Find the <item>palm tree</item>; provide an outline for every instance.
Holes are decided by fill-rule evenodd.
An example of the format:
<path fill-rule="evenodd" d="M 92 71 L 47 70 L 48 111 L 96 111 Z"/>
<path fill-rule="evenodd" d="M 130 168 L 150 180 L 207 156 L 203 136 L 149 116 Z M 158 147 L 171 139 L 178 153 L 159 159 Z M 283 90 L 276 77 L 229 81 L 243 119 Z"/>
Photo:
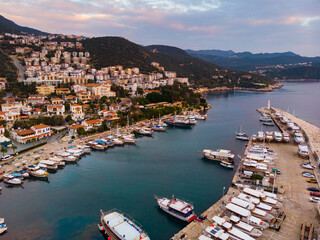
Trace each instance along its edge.
<path fill-rule="evenodd" d="M 15 151 L 17 148 L 17 146 L 13 145 L 12 148 L 14 154 L 15 156 Z"/>
<path fill-rule="evenodd" d="M 2 148 L 1 151 L 3 154 L 3 158 L 4 156 L 4 155 L 8 150 L 4 148 Z"/>

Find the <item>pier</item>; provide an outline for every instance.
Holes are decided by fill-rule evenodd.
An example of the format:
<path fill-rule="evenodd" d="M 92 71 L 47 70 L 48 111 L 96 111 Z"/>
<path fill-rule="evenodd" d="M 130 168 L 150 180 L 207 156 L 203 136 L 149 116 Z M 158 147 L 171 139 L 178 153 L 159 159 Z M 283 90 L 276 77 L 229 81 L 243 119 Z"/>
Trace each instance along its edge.
<path fill-rule="evenodd" d="M 281 170 L 281 175 L 275 175 L 273 180 L 276 187 L 281 190 L 277 196 L 282 198 L 283 206 L 281 210 L 286 214 L 286 218 L 281 224 L 279 231 L 269 228 L 263 231 L 263 235 L 257 239 L 275 239 L 283 240 L 300 239 L 303 226 L 312 226 L 314 231 L 310 236 L 318 237 L 320 219 L 317 207 L 317 204 L 309 201 L 310 195 L 306 188 L 319 186 L 308 182 L 306 178 L 302 176 L 302 172 L 306 170 L 299 165 L 307 160 L 298 156 L 297 152 L 298 146 L 292 140 L 288 143 L 268 142 L 264 143 L 265 146 L 271 149 L 278 154 L 276 159 L 274 168 Z M 281 131 L 288 131 L 287 127 L 278 120 L 275 116 L 275 112 L 279 112 L 286 117 L 299 126 L 307 140 L 308 145 L 311 151 L 310 157 L 310 161 L 315 168 L 314 173 L 317 179 L 320 179 L 319 169 L 320 129 L 308 122 L 298 118 L 288 113 L 276 108 L 261 108 L 257 110 L 262 113 L 269 113 Z M 224 196 L 205 211 L 201 216 L 207 216 L 207 219 L 202 222 L 195 221 L 189 224 L 183 229 L 172 237 L 171 240 L 186 239 L 198 239 L 206 227 L 210 226 L 212 217 L 223 212 L 223 207 L 229 198 L 239 193 L 238 188 L 234 187 L 234 183 L 241 179 L 240 174 L 241 163 L 236 171 L 232 182 L 233 184 Z M 245 151 L 252 145 L 251 139 Z"/>

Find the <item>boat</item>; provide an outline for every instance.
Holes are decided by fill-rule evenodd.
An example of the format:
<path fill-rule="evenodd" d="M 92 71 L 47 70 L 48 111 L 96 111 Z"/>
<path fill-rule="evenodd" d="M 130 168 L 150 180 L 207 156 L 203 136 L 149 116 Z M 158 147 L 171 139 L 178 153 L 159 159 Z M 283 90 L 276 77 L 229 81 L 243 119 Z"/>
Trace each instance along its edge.
<path fill-rule="evenodd" d="M 263 116 L 259 118 L 259 121 L 264 122 L 273 122 L 272 118 L 268 116 Z"/>
<path fill-rule="evenodd" d="M 27 166 L 27 170 L 26 170 L 31 176 L 39 178 L 47 178 L 47 177 L 49 173 L 46 171 L 42 169 L 41 170 L 39 166 L 31 165 L 29 166 Z"/>
<path fill-rule="evenodd" d="M 232 163 L 224 161 L 222 161 L 221 160 L 220 165 L 226 168 L 233 169 L 234 167 L 234 165 Z"/>
<path fill-rule="evenodd" d="M 282 141 L 282 136 L 281 132 L 279 132 L 275 131 L 274 133 L 274 137 L 275 141 L 280 142 Z"/>
<path fill-rule="evenodd" d="M 305 141 L 304 142 L 304 138 L 302 134 L 303 133 L 297 132 L 296 132 L 294 136 L 294 138 L 295 142 L 299 144 L 303 144 Z"/>
<path fill-rule="evenodd" d="M 96 150 L 100 151 L 104 150 L 109 146 L 104 143 L 106 142 L 102 143 L 102 141 L 96 141 L 92 143 L 91 142 L 90 147 L 93 149 L 91 150 Z M 105 145 L 102 145 L 103 143 Z"/>
<path fill-rule="evenodd" d="M 198 239 L 199 240 L 210 240 L 214 239 L 221 240 L 228 240 L 230 239 L 230 235 L 227 233 L 220 227 L 216 225 L 211 224 L 211 225 L 206 228 L 203 233 Z"/>
<path fill-rule="evenodd" d="M 186 119 L 190 121 L 189 122 L 193 125 L 195 125 L 197 122 L 194 115 L 188 115 L 187 114 Z"/>
<path fill-rule="evenodd" d="M 243 222 L 240 218 L 234 215 L 230 215 L 232 216 L 229 216 L 230 221 L 237 227 L 241 230 L 253 237 L 259 237 L 263 234 L 262 233 L 260 230 L 256 229 L 252 226 L 247 223 Z"/>
<path fill-rule="evenodd" d="M 123 146 L 124 145 L 124 141 L 120 140 L 122 139 L 117 138 L 113 138 L 112 141 L 113 142 L 115 146 Z"/>
<path fill-rule="evenodd" d="M 212 219 L 215 225 L 218 225 L 222 227 L 226 232 L 232 236 L 236 237 L 237 239 L 246 240 L 253 240 L 255 239 L 251 237 L 246 233 L 245 233 L 236 227 L 233 226 L 230 222 L 226 221 L 227 220 L 218 216 L 214 216 Z"/>
<path fill-rule="evenodd" d="M 262 124 L 266 126 L 274 126 L 274 122 L 272 121 L 264 121 Z"/>
<path fill-rule="evenodd" d="M 245 141 L 249 141 L 249 135 L 245 133 L 242 132 L 242 124 L 239 129 L 239 132 L 236 132 L 236 139 Z"/>
<path fill-rule="evenodd" d="M 265 133 L 261 131 L 258 131 L 258 137 L 257 135 L 258 140 L 263 141 L 265 138 Z"/>
<path fill-rule="evenodd" d="M 7 227 L 5 223 L 1 223 L 3 224 L 0 224 L 0 234 L 5 233 L 3 232 L 7 231 Z"/>
<path fill-rule="evenodd" d="M 171 199 L 169 199 L 164 197 L 160 198 L 155 195 L 154 196 L 160 208 L 169 214 L 181 220 L 185 221 L 190 222 L 196 218 L 196 216 L 193 211 L 194 209 L 193 205 L 184 201 L 174 197 L 173 195 Z"/>
<path fill-rule="evenodd" d="M 122 138 L 122 141 L 125 143 L 130 144 L 134 144 L 136 141 L 133 137 L 126 135 L 125 134 Z"/>
<path fill-rule="evenodd" d="M 21 174 L 23 178 L 27 178 L 30 177 L 29 173 L 27 172 L 23 169 L 16 171 Z"/>
<path fill-rule="evenodd" d="M 106 213 L 100 210 L 101 214 L 100 219 L 101 225 L 99 225 L 99 230 L 105 233 L 109 237 L 113 240 L 150 240 L 149 236 L 144 232 L 139 224 L 132 219 L 129 218 L 128 215 L 122 213 L 118 210 L 112 210 Z"/>
<path fill-rule="evenodd" d="M 191 128 L 194 124 L 195 123 L 191 123 L 190 119 L 188 119 L 184 116 L 180 116 L 176 115 L 174 117 L 168 120 L 163 121 L 169 126 L 179 127 L 186 128 Z"/>
<path fill-rule="evenodd" d="M 39 163 L 44 165 L 46 169 L 47 168 L 48 170 L 57 171 L 58 169 L 58 165 L 55 161 L 47 160 L 41 160 Z"/>
<path fill-rule="evenodd" d="M 167 128 L 160 125 L 154 125 L 150 128 L 154 131 L 159 132 L 165 132 Z"/>
<path fill-rule="evenodd" d="M 2 224 L 6 221 L 5 220 L 4 218 L 0 218 L 0 224 Z"/>
<path fill-rule="evenodd" d="M 202 155 L 206 158 L 211 160 L 224 161 L 229 162 L 233 162 L 234 156 L 233 152 L 229 150 L 219 149 L 215 151 L 213 150 L 204 149 L 202 152 Z"/>
<path fill-rule="evenodd" d="M 283 141 L 285 142 L 289 142 L 290 140 L 290 136 L 288 132 L 284 131 L 283 134 Z"/>
<path fill-rule="evenodd" d="M 253 134 L 252 136 L 252 140 L 253 142 L 257 141 L 258 138 L 256 134 Z"/>
<path fill-rule="evenodd" d="M 22 180 L 13 176 L 12 174 L 6 174 L 8 175 L 4 175 L 3 178 L 3 182 L 7 184 L 14 185 L 20 185 L 22 184 Z"/>
<path fill-rule="evenodd" d="M 56 156 L 52 157 L 49 157 L 48 160 L 56 162 L 59 168 L 60 167 L 61 168 L 65 166 L 65 161 L 64 163 L 63 158 L 60 158 Z"/>
<path fill-rule="evenodd" d="M 308 160 L 309 156 L 309 153 L 308 146 L 304 144 L 299 144 L 298 147 L 298 152 L 299 156 L 303 157 L 301 158 L 307 158 Z"/>
<path fill-rule="evenodd" d="M 271 141 L 273 140 L 273 132 L 270 132 L 266 131 L 266 138 L 265 136 L 266 140 Z"/>
<path fill-rule="evenodd" d="M 153 135 L 153 131 L 151 129 L 145 128 L 139 128 L 133 131 L 135 132 L 135 133 L 139 135 L 146 136 L 151 136 Z"/>
<path fill-rule="evenodd" d="M 282 123 L 286 124 L 291 121 L 286 117 L 281 117 L 280 120 Z"/>
<path fill-rule="evenodd" d="M 64 158 L 65 163 L 66 162 L 73 163 L 77 161 L 77 158 L 75 156 L 71 155 Z"/>

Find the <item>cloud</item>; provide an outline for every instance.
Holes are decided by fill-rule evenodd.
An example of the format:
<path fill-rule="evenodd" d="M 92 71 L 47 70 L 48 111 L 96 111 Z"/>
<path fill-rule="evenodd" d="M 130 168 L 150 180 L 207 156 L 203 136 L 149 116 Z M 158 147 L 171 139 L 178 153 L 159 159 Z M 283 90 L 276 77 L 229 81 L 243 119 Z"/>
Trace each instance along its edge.
<path fill-rule="evenodd" d="M 236 51 L 252 51 L 257 52 L 286 51 L 290 50 L 306 55 L 320 55 L 320 48 L 317 40 L 320 36 L 319 25 L 320 16 L 319 12 L 320 4 L 319 0 L 261 0 L 257 1 L 247 0 L 124 0 L 20 0 L 12 1 L 0 0 L 1 7 L 0 13 L 19 24 L 39 29 L 47 32 L 93 36 L 117 35 L 125 37 L 140 44 L 149 44 L 158 43 L 177 46 L 182 48 L 209 49 L 232 49 Z"/>

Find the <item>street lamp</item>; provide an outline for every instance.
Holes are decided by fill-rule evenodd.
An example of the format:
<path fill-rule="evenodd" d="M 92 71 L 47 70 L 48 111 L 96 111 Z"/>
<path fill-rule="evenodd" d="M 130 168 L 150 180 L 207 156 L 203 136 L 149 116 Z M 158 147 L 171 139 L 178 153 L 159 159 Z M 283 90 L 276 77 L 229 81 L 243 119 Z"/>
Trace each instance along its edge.
<path fill-rule="evenodd" d="M 225 187 L 223 187 L 223 191 L 222 198 L 224 195 Z"/>

